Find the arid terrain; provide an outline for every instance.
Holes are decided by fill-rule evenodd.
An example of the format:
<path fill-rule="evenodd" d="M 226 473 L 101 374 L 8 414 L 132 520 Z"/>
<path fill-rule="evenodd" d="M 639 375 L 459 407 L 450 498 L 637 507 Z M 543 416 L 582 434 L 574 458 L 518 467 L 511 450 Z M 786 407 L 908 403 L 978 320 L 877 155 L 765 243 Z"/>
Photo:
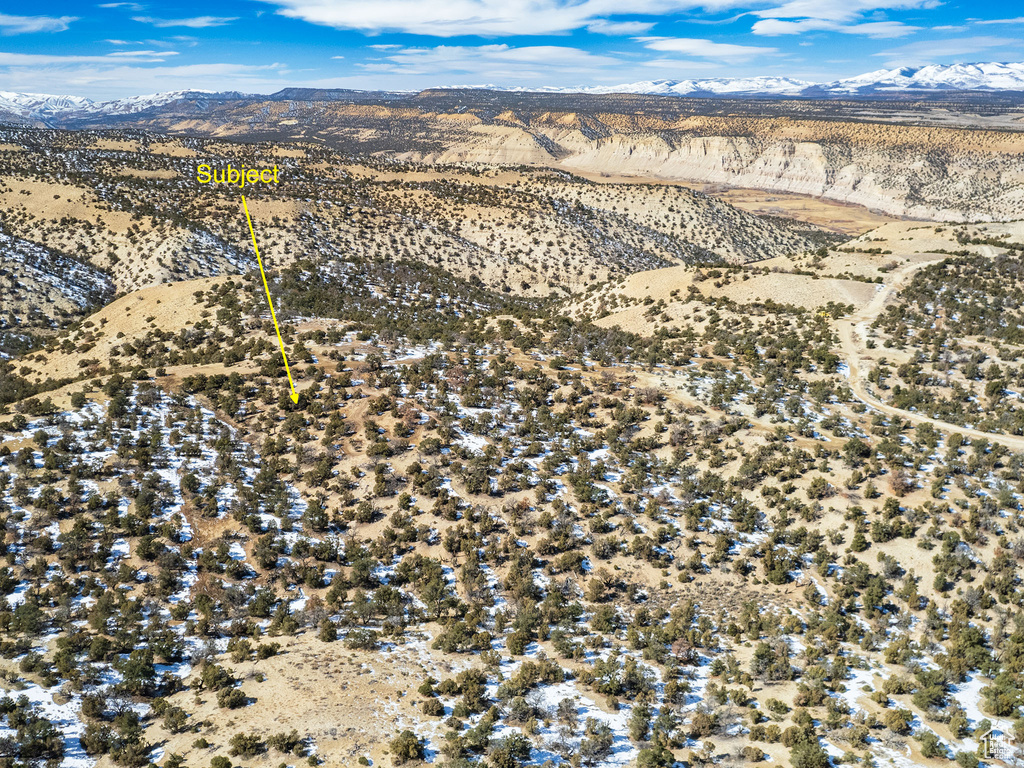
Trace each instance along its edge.
<path fill-rule="evenodd" d="M 174 134 L 238 140 L 309 141 L 346 151 L 421 163 L 474 163 L 540 166 L 564 169 L 578 174 L 609 175 L 719 185 L 805 195 L 841 203 L 851 203 L 892 216 L 941 221 L 1003 221 L 1018 218 L 1024 190 L 1019 156 L 1024 149 L 1020 104 L 968 104 L 811 101 L 739 101 L 615 95 L 514 94 L 467 90 L 437 90 L 402 96 L 395 94 L 339 94 L 337 99 L 316 100 L 316 93 L 279 94 L 274 100 L 231 100 L 215 103 L 186 99 L 131 115 L 79 121 L 76 125 L 145 129 Z"/>
<path fill-rule="evenodd" d="M 257 188 L 249 193 L 252 212 L 261 222 L 261 247 L 271 263 L 284 267 L 298 257 L 416 261 L 491 289 L 536 297 L 560 294 L 638 270 L 671 264 L 713 260 L 740 262 L 800 251 L 837 240 L 829 230 L 794 219 L 760 217 L 686 188 L 666 185 L 604 184 L 540 168 L 490 169 L 427 166 L 351 159 L 317 145 L 237 144 L 197 139 L 132 138 L 133 134 L 0 129 L 4 137 L 0 151 L 2 223 L 12 256 L 0 289 L 17 319 L 6 318 L 3 327 L 42 326 L 49 322 L 17 312 L 18 302 L 30 296 L 39 309 L 52 306 L 69 317 L 122 292 L 164 282 L 245 271 L 255 265 L 238 193 L 200 186 L 195 170 L 199 163 L 279 167 L 281 181 L 271 192 Z M 39 253 L 50 253 L 52 263 L 47 281 L 31 272 Z"/>
<path fill-rule="evenodd" d="M 102 126 L 0 127 L 0 556 L 0 763 L 53 768 L 268 768 L 276 766 L 614 767 L 785 765 L 965 766 L 1010 761 L 1024 736 L 1024 616 L 1021 612 L 1024 510 L 1024 225 L 1018 220 L 1020 134 L 992 125 L 937 125 L 905 105 L 858 118 L 846 104 L 746 114 L 667 114 L 665 104 L 626 122 L 623 101 L 605 100 L 606 111 L 534 110 L 542 97 L 456 110 L 459 93 L 421 97 L 425 105 L 272 101 L 258 122 L 241 103 L 186 121 L 187 103 Z M 279 167 L 279 185 L 244 189 L 276 314 L 271 316 L 238 189 L 197 184 L 197 164 Z"/>

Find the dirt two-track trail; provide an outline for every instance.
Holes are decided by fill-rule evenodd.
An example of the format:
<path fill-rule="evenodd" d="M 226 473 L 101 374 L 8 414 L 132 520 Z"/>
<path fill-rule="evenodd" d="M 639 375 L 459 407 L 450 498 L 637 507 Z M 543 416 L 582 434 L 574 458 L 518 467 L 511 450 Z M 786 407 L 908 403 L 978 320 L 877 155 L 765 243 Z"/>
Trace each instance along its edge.
<path fill-rule="evenodd" d="M 1001 444 L 1014 451 L 1024 451 L 1024 437 L 992 433 L 956 425 L 887 404 L 876 397 L 867 389 L 862 368 L 874 362 L 864 344 L 869 328 L 888 303 L 918 270 L 941 262 L 948 257 L 944 256 L 903 266 L 891 273 L 891 277 L 863 308 L 836 322 L 836 328 L 839 339 L 841 354 L 848 367 L 848 382 L 855 397 L 871 408 L 892 416 L 898 416 L 916 424 L 927 423 L 942 431 L 959 433 L 967 437 L 982 439 Z M 983 247 L 990 252 L 984 255 L 993 256 L 996 250 L 989 246 Z"/>

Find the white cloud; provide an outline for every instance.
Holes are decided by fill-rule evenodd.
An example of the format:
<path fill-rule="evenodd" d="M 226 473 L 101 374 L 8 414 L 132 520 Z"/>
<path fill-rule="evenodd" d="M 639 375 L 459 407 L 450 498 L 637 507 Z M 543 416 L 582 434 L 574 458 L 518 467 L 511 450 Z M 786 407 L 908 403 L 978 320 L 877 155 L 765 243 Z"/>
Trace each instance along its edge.
<path fill-rule="evenodd" d="M 175 19 L 169 19 L 141 16 L 131 18 L 137 22 L 150 24 L 159 28 L 178 27 L 201 28 L 220 26 L 228 24 L 236 20 L 239 17 L 225 17 L 203 16 L 189 18 Z"/>
<path fill-rule="evenodd" d="M 355 0 L 261 0 L 277 7 L 280 14 L 312 23 L 342 29 L 352 29 L 367 32 L 396 31 L 440 37 L 467 35 L 495 36 L 510 35 L 541 35 L 565 33 L 601 22 L 607 25 L 641 23 L 608 21 L 608 17 L 623 15 L 624 7 L 614 0 L 447 0 L 443 2 L 424 2 L 420 0 L 378 0 L 369 3 Z M 736 7 L 742 0 L 635 0 L 628 6 L 628 13 L 638 15 L 663 15 L 699 8 L 710 10 Z"/>
<path fill-rule="evenodd" d="M 9 35 L 42 32 L 58 32 L 67 30 L 71 22 L 77 21 L 77 17 L 67 16 L 56 17 L 38 16 L 21 16 L 4 14 L 0 13 L 0 34 Z"/>
<path fill-rule="evenodd" d="M 1017 18 L 995 19 L 972 19 L 971 22 L 979 25 L 1015 25 L 1024 24 L 1024 17 L 1015 17 Z"/>
<path fill-rule="evenodd" d="M 632 21 L 625 21 L 615 22 L 599 19 L 587 25 L 586 30 L 593 33 L 615 36 L 620 34 L 621 36 L 642 34 L 648 31 L 655 24 L 646 22 Z"/>
<path fill-rule="evenodd" d="M 143 5 L 133 2 L 111 2 L 101 4 L 97 7 L 108 9 L 126 8 L 132 11 L 141 11 L 145 8 Z"/>
<path fill-rule="evenodd" d="M 697 77 L 720 73 L 736 60 L 693 60 L 668 55 L 640 61 L 633 56 L 602 55 L 568 46 L 527 46 L 515 47 L 504 44 L 488 44 L 477 46 L 454 46 L 414 47 L 384 52 L 377 60 L 355 65 L 363 74 L 335 79 L 332 86 L 325 82 L 317 86 L 397 90 L 445 86 L 484 87 L 492 85 L 528 88 L 549 86 L 574 87 L 602 84 L 613 85 L 658 77 Z"/>
<path fill-rule="evenodd" d="M 534 77 L 551 70 L 570 70 L 584 78 L 593 70 L 620 65 L 621 61 L 613 57 L 594 54 L 577 48 L 557 46 L 532 46 L 514 47 L 504 44 L 478 46 L 439 46 L 427 48 L 405 48 L 389 52 L 379 60 L 358 65 L 366 71 L 410 75 L 435 75 L 439 84 L 446 75 L 472 74 L 484 78 L 519 76 Z"/>
<path fill-rule="evenodd" d="M 899 10 L 930 9 L 941 5 L 940 0 L 789 0 L 779 5 L 751 12 L 761 19 L 753 25 L 752 31 L 756 34 L 765 36 L 796 35 L 812 32 L 829 32 L 864 36 L 877 39 L 888 39 L 906 36 L 919 31 L 921 27 L 887 19 L 884 11 Z"/>
<path fill-rule="evenodd" d="M 817 29 L 882 38 L 912 33 L 917 28 L 869 15 L 894 10 L 917 10 L 938 7 L 940 0 L 763 0 L 633 0 L 627 7 L 614 0 L 446 0 L 442 2 L 424 2 L 420 0 L 378 0 L 370 3 L 353 0 L 262 0 L 283 15 L 316 24 L 371 33 L 395 31 L 439 37 L 470 35 L 488 36 L 561 34 L 584 28 L 593 33 L 612 35 L 637 35 L 649 30 L 654 24 L 635 20 L 614 20 L 625 12 L 638 16 L 666 16 L 687 11 L 717 12 L 741 10 L 740 15 L 718 20 L 687 18 L 688 23 L 730 23 L 748 14 L 782 25 L 760 24 L 761 34 L 794 34 Z M 813 26 L 823 22 L 843 25 L 827 28 Z"/>
<path fill-rule="evenodd" d="M 144 45 L 151 46 L 158 48 L 170 48 L 182 44 L 192 47 L 196 45 L 197 41 L 196 38 L 185 36 L 172 36 L 168 39 L 152 39 L 138 40 L 108 39 L 101 41 L 116 46 L 140 46 Z"/>
<path fill-rule="evenodd" d="M 822 19 L 803 19 L 794 21 L 771 18 L 759 20 L 752 26 L 752 33 L 764 36 L 794 35 L 812 31 L 825 31 L 859 35 L 880 39 L 903 37 L 919 30 L 921 28 L 894 21 L 860 22 L 862 23 L 845 24 Z"/>
<path fill-rule="evenodd" d="M 778 49 L 769 47 L 757 47 L 715 42 L 707 39 L 650 37 L 634 38 L 649 49 L 659 51 L 695 56 L 702 58 L 725 59 L 748 59 L 758 56 L 778 53 Z"/>
<path fill-rule="evenodd" d="M 941 4 L 938 0 L 789 0 L 781 5 L 752 12 L 763 19 L 805 19 L 826 20 L 836 22 L 851 22 L 859 20 L 863 15 L 875 11 L 925 9 L 934 8 Z"/>
<path fill-rule="evenodd" d="M 106 54 L 106 57 L 113 58 L 152 58 L 156 60 L 162 60 L 156 57 L 174 56 L 179 52 L 173 51 L 136 50 L 138 51 L 119 51 Z"/>
<path fill-rule="evenodd" d="M 102 57 L 36 56 L 30 61 L 0 52 L 0 75 L 6 88 L 16 91 L 85 95 L 97 100 L 119 98 L 146 93 L 193 89 L 218 91 L 227 90 L 260 93 L 269 93 L 290 84 L 286 78 L 289 72 L 282 64 L 246 65 L 223 63 L 165 66 L 142 66 L 126 61 Z"/>
<path fill-rule="evenodd" d="M 1005 47 L 1019 47 L 1020 41 L 1014 38 L 987 36 L 969 37 L 922 41 L 909 44 L 875 54 L 874 56 L 887 57 L 887 65 L 891 67 L 934 63 L 936 54 L 940 53 L 943 58 L 974 55 L 991 49 Z"/>
<path fill-rule="evenodd" d="M 103 55 L 67 55 L 45 54 L 31 54 L 4 52 L 0 52 L 0 66 L 17 67 L 30 67 L 52 65 L 62 65 L 88 63 L 112 63 L 112 60 L 122 59 L 133 59 L 143 63 L 162 61 L 164 56 L 171 55 L 177 55 L 176 52 L 138 51 L 127 51 L 125 52 L 115 52 Z"/>
<path fill-rule="evenodd" d="M 723 65 L 721 62 L 709 61 L 698 61 L 679 59 L 658 58 L 642 62 L 642 66 L 649 68 L 667 69 L 672 70 L 674 79 L 685 79 L 689 75 L 682 75 L 679 73 L 687 73 L 691 71 L 699 71 L 704 74 L 709 71 L 722 69 Z"/>
<path fill-rule="evenodd" d="M 707 19 L 687 18 L 687 24 L 712 25 L 724 25 L 733 23 L 746 16 L 751 14 L 748 12 L 742 12 L 740 13 L 726 18 L 718 19 Z"/>

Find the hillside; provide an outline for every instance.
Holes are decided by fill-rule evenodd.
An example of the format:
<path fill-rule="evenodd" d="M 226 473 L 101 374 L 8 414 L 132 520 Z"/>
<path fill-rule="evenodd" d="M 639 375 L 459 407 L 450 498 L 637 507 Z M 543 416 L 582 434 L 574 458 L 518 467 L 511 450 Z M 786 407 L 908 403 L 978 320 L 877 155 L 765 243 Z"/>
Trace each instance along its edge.
<path fill-rule="evenodd" d="M 237 190 L 211 190 L 195 182 L 197 164 L 279 166 L 282 180 L 271 196 L 258 189 L 248 193 L 263 252 L 276 269 L 297 259 L 417 261 L 449 271 L 480 286 L 537 297 L 570 293 L 601 280 L 669 264 L 714 261 L 740 262 L 805 251 L 835 237 L 816 226 L 751 214 L 683 187 L 596 183 L 567 174 L 530 169 L 475 169 L 351 159 L 318 145 L 240 145 L 201 139 L 172 140 L 133 132 L 74 132 L 0 129 L 0 224 L 10 256 L 0 287 L 6 306 L 18 317 L 5 319 L 5 326 L 44 331 L 53 323 L 19 316 L 23 307 L 34 306 L 37 316 L 78 318 L 85 309 L 113 295 L 167 282 L 244 273 L 256 266 Z M 40 274 L 40 261 L 47 261 L 50 277 Z"/>
<path fill-rule="evenodd" d="M 973 751 L 985 718 L 1009 733 L 1013 708 L 999 699 L 1016 681 L 1003 650 L 1020 643 L 1011 621 L 1017 548 L 1002 547 L 1018 507 L 1019 447 L 1010 434 L 983 439 L 865 406 L 844 363 L 840 324 L 878 292 L 905 286 L 903 264 L 918 270 L 962 233 L 906 223 L 803 258 L 730 266 L 682 266 L 636 274 L 548 308 L 426 268 L 355 260 L 313 279 L 312 263 L 300 258 L 271 281 L 279 305 L 302 309 L 283 328 L 300 398 L 292 405 L 256 275 L 177 282 L 130 293 L 18 363 L 77 379 L 58 390 L 17 403 L 0 426 L 9 554 L 3 584 L 5 682 L 42 739 L 50 726 L 61 733 L 41 754 L 108 765 L 205 764 L 217 755 L 254 768 L 313 755 L 316 763 L 497 760 L 669 765 L 674 758 L 710 765 L 767 757 L 784 765 L 804 753 L 870 755 L 902 765 L 942 765 L 941 755 Z M 601 303 L 635 303 L 654 324 L 630 333 L 568 318 Z M 992 246 L 966 244 L 982 258 Z M 1000 235 L 980 228 L 972 240 Z"/>
<path fill-rule="evenodd" d="M 248 142 L 246 124 L 225 124 L 217 137 L 126 128 L 75 131 L 8 127 L 0 132 L 5 353 L 0 375 L 0 761 L 51 768 L 267 768 L 284 765 L 470 768 L 661 768 L 753 765 L 978 766 L 982 738 L 1009 761 L 1024 729 L 1023 537 L 1024 459 L 1022 295 L 1024 224 L 900 221 L 816 199 L 731 191 L 744 207 L 667 181 L 627 179 L 612 164 L 584 177 L 542 162 L 469 162 L 440 147 L 350 155 L 330 141 Z M 446 113 L 445 124 L 481 138 L 458 151 L 484 152 L 498 127 L 509 154 L 600 146 L 650 141 L 657 119 L 561 112 L 532 117 Z M 862 141 L 896 158 L 947 129 L 836 122 L 689 116 L 691 139 L 708 126 L 763 147 L 796 130 L 821 142 Z M 196 184 L 196 164 L 277 165 L 282 183 L 246 193 L 267 276 L 256 270 L 239 191 Z M 1016 134 L 963 132 L 988 159 L 1015 147 Z M 964 204 L 965 177 L 943 170 L 947 209 Z M 377 126 L 397 113 L 375 105 Z"/>
<path fill-rule="evenodd" d="M 4 312 L 0 319 L 0 333 L 59 328 L 88 310 L 106 303 L 113 294 L 113 284 L 103 272 L 70 257 L 0 233 L 0 252 L 3 256 L 0 266 L 0 296 L 4 297 Z"/>
<path fill-rule="evenodd" d="M 344 152 L 380 155 L 416 162 L 532 165 L 562 168 L 576 173 L 625 175 L 645 179 L 700 182 L 804 194 L 859 205 L 891 215 L 941 221 L 1008 220 L 1017 217 L 1023 189 L 1018 157 L 1024 145 L 1019 104 L 1012 99 L 992 104 L 929 103 L 905 104 L 846 101 L 737 101 L 625 95 L 507 93 L 477 90 L 433 90 L 405 98 L 366 94 L 357 99 L 244 99 L 217 103 L 186 98 L 134 114 L 82 118 L 80 126 L 126 126 L 164 132 L 252 141 L 261 140 L 322 141 Z"/>

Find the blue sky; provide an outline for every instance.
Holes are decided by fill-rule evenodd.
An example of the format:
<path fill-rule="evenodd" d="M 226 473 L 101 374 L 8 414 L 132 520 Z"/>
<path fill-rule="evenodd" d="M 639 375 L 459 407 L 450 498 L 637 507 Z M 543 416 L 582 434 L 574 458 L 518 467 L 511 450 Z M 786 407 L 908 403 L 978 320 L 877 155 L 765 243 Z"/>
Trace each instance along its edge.
<path fill-rule="evenodd" d="M 0 12 L 0 90 L 81 95 L 98 100 L 187 88 L 268 93 L 289 85 L 403 90 L 454 84 L 544 86 L 610 85 L 641 80 L 775 75 L 822 82 L 885 68 L 921 64 L 1024 60 L 1024 4 L 1019 0 L 988 2 L 921 0 L 635 0 L 629 3 L 600 0 L 217 0 L 157 3 L 103 1 L 23 4 L 20 14 Z"/>

